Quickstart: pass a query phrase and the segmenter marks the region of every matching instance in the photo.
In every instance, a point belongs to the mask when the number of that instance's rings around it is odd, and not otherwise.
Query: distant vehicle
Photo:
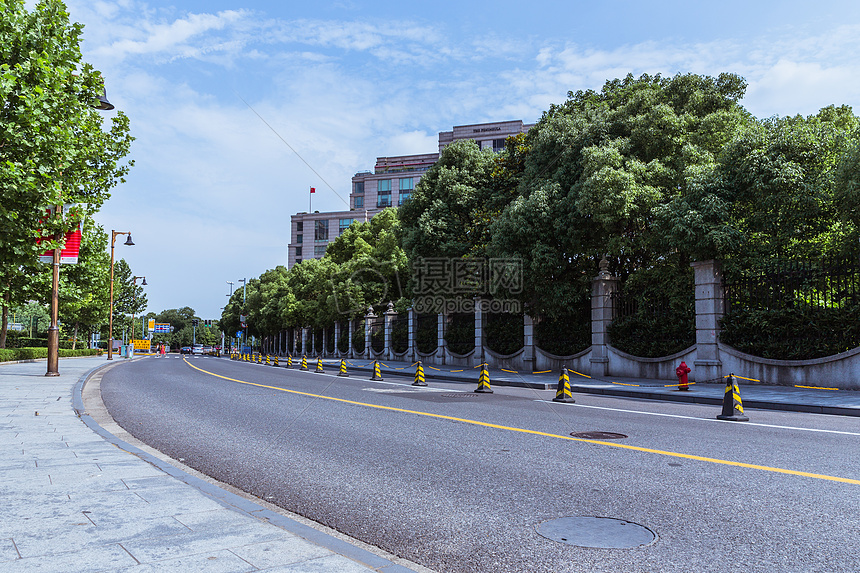
[[[185,347],[181,347],[180,352],[182,354],[191,354],[192,352],[192,348],[188,346],[183,346]]]
[[[214,352],[213,346],[205,345],[203,347],[203,353],[205,354],[209,354]]]
[[[204,352],[204,348],[202,344],[194,344],[192,348],[192,354],[201,354],[201,356]]]

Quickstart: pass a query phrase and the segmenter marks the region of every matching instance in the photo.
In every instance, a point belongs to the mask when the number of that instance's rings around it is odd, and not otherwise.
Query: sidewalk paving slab
[[[101,571],[138,573],[163,571],[350,573],[369,572],[404,573],[428,570],[397,563],[350,542],[317,529],[190,474],[117,438],[98,425],[84,409],[81,393],[85,381],[94,371],[109,365],[103,357],[60,360],[60,377],[45,377],[45,361],[0,364],[0,496],[4,501],[4,514],[0,524],[0,570],[4,572],[94,572]]]

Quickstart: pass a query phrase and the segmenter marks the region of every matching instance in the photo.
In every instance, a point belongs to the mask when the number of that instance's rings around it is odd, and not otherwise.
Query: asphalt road
[[[102,398],[115,420],[138,439],[198,470],[284,508],[440,572],[684,572],[699,571],[860,572],[860,426],[856,418],[749,410],[750,423],[717,422],[718,407],[577,395],[575,405],[550,404],[553,392],[496,387],[493,395],[475,395],[472,386],[431,381],[428,389],[414,389],[404,377],[373,383],[363,374],[345,378],[207,357],[173,357],[138,360],[107,372],[101,383]],[[627,549],[583,548],[544,538],[536,530],[541,523],[569,516],[609,517],[649,528],[657,537],[651,544]],[[614,432],[627,437],[609,440],[574,440],[570,434],[589,431]]]

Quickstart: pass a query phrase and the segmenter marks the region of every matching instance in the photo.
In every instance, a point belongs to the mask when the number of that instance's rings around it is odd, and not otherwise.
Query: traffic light
[[[192,318],[192,326],[197,327],[199,323],[198,319],[194,318],[193,320]]]

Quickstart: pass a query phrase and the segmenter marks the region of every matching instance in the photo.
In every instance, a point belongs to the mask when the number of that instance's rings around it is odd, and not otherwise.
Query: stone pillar
[[[523,364],[525,372],[530,373],[536,371],[536,357],[534,339],[534,319],[525,312],[523,313],[524,326],[523,330],[524,336],[524,341]]]
[[[309,355],[308,352],[307,339],[308,341],[308,328],[304,326],[301,330],[302,341],[301,346],[301,355]]]
[[[334,356],[338,359],[341,355],[339,348],[340,334],[340,323],[337,319],[334,324]]]
[[[481,364],[485,361],[485,354],[484,350],[485,344],[484,318],[482,304],[482,300],[480,296],[473,297],[474,311],[474,328],[475,340],[474,344],[475,348],[472,358],[472,365],[477,366]]]
[[[398,314],[393,307],[393,303],[389,302],[388,306],[384,314],[384,357],[388,360],[392,360],[394,356],[393,345],[393,324]]]
[[[416,343],[417,321],[417,316],[413,307],[410,307],[407,312],[408,320],[408,342],[407,359],[414,363],[417,359],[417,347]]]
[[[353,334],[355,327],[355,322],[353,318],[348,321],[348,343],[349,347],[347,353],[347,358],[351,359],[355,357],[355,354],[353,346]]]
[[[690,263],[694,270],[695,288],[696,357],[694,361],[691,378],[697,382],[716,381],[722,381],[722,367],[718,345],[719,323],[725,312],[725,306],[721,265],[717,261],[709,260]]]
[[[600,270],[598,276],[593,279],[591,302],[592,342],[590,363],[591,363],[591,376],[609,376],[609,357],[607,345],[609,344],[607,330],[613,319],[614,303],[611,295],[619,290],[619,280],[611,275],[608,270],[609,263],[604,256],[599,265]]]
[[[369,306],[365,318],[365,351],[364,356],[368,359],[372,358],[373,355],[372,350],[372,333],[373,319],[378,318],[374,313],[372,306]]]
[[[437,314],[437,349],[436,354],[440,361],[440,364],[446,364],[446,351],[447,345],[445,339],[445,334],[447,323],[447,316],[443,313]]]

